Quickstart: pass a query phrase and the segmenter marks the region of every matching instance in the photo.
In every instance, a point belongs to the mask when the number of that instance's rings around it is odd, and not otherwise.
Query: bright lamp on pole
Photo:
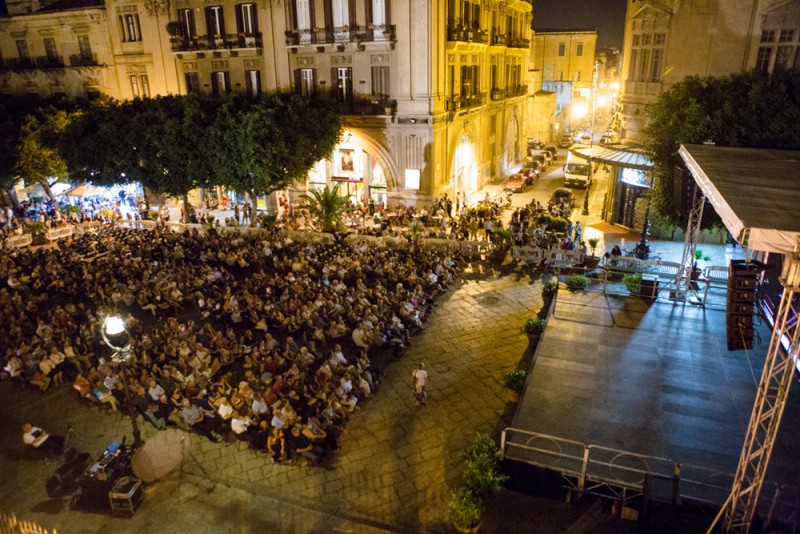
[[[132,339],[126,328],[124,319],[116,315],[109,315],[104,321],[101,330],[101,335],[106,345],[114,351],[112,358],[113,361],[120,363],[120,374],[125,393],[125,405],[124,409],[131,420],[133,433],[134,442],[133,447],[137,448],[143,444],[140,431],[138,426],[137,417],[131,402],[131,398],[126,369],[127,363],[130,357],[130,352],[132,344]]]

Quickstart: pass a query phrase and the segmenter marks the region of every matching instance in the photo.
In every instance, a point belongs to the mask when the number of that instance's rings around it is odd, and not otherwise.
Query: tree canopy
[[[56,109],[53,105],[57,101],[28,95],[23,96],[5,95],[0,95],[0,189],[8,202],[15,203],[16,199],[11,193],[13,187],[20,178],[31,178],[23,175],[24,169],[30,164],[38,167],[38,163],[31,161],[22,164],[20,169],[20,145],[24,142],[29,143],[23,156],[30,157],[31,151],[52,140],[40,129],[43,119],[48,113],[45,109],[52,111]],[[36,125],[28,121],[30,116],[36,118]],[[27,131],[23,132],[23,125],[27,124]],[[36,139],[32,135],[36,129]],[[23,133],[27,135],[27,139],[23,139]]]
[[[241,95],[232,95],[219,99],[197,96],[171,96],[122,102],[109,101],[90,108],[72,123],[60,145],[72,173],[96,184],[105,185],[136,181],[157,192],[180,198],[195,187],[221,185],[252,196],[264,195],[284,188],[304,176],[315,162],[330,155],[340,137],[341,119],[333,106],[325,101],[309,100],[287,93],[274,93],[252,98]]]
[[[25,117],[20,133],[20,139],[17,149],[17,158],[16,169],[19,175],[23,177],[28,181],[40,184],[54,205],[55,212],[60,214],[60,208],[50,187],[54,182],[68,178],[68,166],[55,146],[55,139],[65,130],[71,119],[69,113],[64,110],[52,108],[43,113],[41,120],[32,114]]]
[[[678,150],[681,144],[711,141],[720,146],[792,149],[800,149],[800,76],[800,71],[781,71],[768,76],[755,73],[741,74],[724,77],[688,77],[661,94],[656,102],[647,107],[649,121],[644,131],[644,144],[654,163],[655,186],[653,193],[653,205],[659,215],[676,224],[685,224],[687,213],[680,213],[673,199],[674,167],[679,161]]]

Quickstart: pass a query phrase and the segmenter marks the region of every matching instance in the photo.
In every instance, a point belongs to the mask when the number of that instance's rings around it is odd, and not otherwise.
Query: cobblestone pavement
[[[42,394],[7,382],[0,384],[0,423],[4,429],[0,441],[4,458],[1,469],[0,508],[62,532],[162,532],[171,531],[218,532],[298,531],[447,531],[446,506],[449,489],[459,483],[462,455],[477,431],[494,432],[506,407],[507,397],[501,374],[515,367],[526,351],[527,340],[521,330],[522,321],[542,307],[539,282],[512,273],[503,276],[484,266],[475,265],[476,271],[441,298],[423,332],[417,335],[403,357],[387,366],[380,390],[352,415],[341,441],[342,446],[327,469],[269,464],[266,454],[250,452],[243,444],[215,444],[194,435],[187,435],[185,460],[170,475],[147,487],[147,498],[132,519],[116,519],[105,514],[67,511],[66,500],[48,500],[43,482],[55,470],[55,462],[31,458],[21,445],[20,425],[27,419],[55,433],[64,433],[68,422],[76,431],[75,445],[96,457],[110,441],[130,432],[130,422],[119,414],[82,406],[68,387]],[[428,407],[418,409],[412,397],[411,372],[421,361],[426,363],[430,376]],[[157,433],[149,424],[141,423],[145,441]]]

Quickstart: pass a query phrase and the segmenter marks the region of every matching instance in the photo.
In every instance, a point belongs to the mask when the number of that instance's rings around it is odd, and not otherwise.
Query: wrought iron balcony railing
[[[26,70],[49,69],[57,69],[64,68],[65,64],[62,56],[42,56],[38,57],[14,58],[6,58],[0,61],[0,68],[3,70]]]
[[[293,29],[285,32],[287,46],[337,44],[374,42],[394,42],[396,38],[396,25],[373,25],[356,25],[308,29]]]
[[[488,42],[488,31],[479,27],[475,26],[464,25],[459,19],[455,19],[448,22],[448,41],[467,42],[471,42],[485,44]]]
[[[262,45],[262,35],[259,31],[255,33],[242,33],[236,34],[214,35],[194,36],[186,37],[180,36],[171,38],[172,51],[193,51],[247,48],[260,48]]]
[[[80,54],[76,55],[70,55],[70,65],[73,67],[84,67],[97,66],[98,64],[95,54]]]

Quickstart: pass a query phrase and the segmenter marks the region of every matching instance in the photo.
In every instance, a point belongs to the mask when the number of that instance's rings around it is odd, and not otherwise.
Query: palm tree
[[[339,217],[344,210],[347,204],[348,199],[340,195],[340,186],[337,184],[331,189],[327,187],[321,190],[317,189],[312,190],[301,196],[304,202],[304,207],[308,209],[311,214],[319,220],[323,232],[330,232],[336,230]]]

